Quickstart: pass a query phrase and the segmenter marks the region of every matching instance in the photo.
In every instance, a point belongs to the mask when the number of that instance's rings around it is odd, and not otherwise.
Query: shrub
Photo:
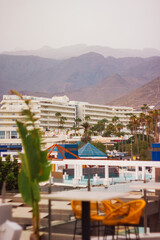
[[[99,142],[92,142],[91,144],[101,151],[105,153],[106,155],[106,147],[103,143]]]
[[[6,181],[6,190],[11,190],[18,189],[18,179],[19,167],[18,162],[15,158],[14,161],[10,161],[10,156],[9,154],[6,158],[6,161],[2,161],[2,159],[0,159],[0,191],[1,191],[3,184],[4,181]]]
[[[86,144],[87,143],[91,141],[91,137],[89,136],[84,136],[81,138],[81,142]]]
[[[6,161],[9,162],[11,159],[10,155],[7,155],[6,157]]]
[[[6,189],[8,190],[12,190],[16,188],[16,177],[15,177],[13,172],[12,172],[8,173],[8,174],[5,179],[6,183]]]

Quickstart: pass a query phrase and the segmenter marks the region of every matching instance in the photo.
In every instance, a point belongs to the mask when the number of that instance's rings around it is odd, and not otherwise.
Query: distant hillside
[[[147,83],[158,76],[160,76],[160,57],[142,58],[120,58],[118,59],[111,57],[106,58],[99,54],[93,52],[84,54],[78,57],[74,57],[64,60],[59,60],[36,57],[37,56],[18,56],[0,55],[0,94],[7,94],[10,89],[15,89],[19,91],[25,91],[35,93],[42,93],[43,95],[52,96],[58,94],[66,94],[73,100],[90,101],[88,102],[105,104]]]
[[[138,107],[140,108],[144,103],[152,106],[156,106],[154,107],[158,109],[160,108],[160,76],[158,77],[146,84],[140,87],[131,93],[115,100],[111,102],[110,101],[110,105],[114,105],[123,106],[123,105],[127,106]]]
[[[122,78],[119,74],[115,74],[105,79],[91,87],[90,87],[79,89],[75,91],[66,92],[63,94],[66,94],[70,99],[71,100],[88,101],[90,103],[105,104],[116,98],[117,96],[121,96],[129,92],[133,91],[138,85],[138,83],[136,83],[137,79],[131,78]]]
[[[156,49],[146,48],[141,50],[137,49],[116,49],[107,47],[99,46],[88,46],[84,44],[78,44],[80,45],[76,45],[64,47],[56,49],[46,46],[36,50],[24,50],[8,52],[3,52],[3,54],[12,55],[21,55],[25,56],[30,55],[43,57],[47,58],[58,59],[65,59],[73,57],[75,57],[91,52],[95,52],[107,57],[111,56],[116,58],[131,57],[140,57],[145,58],[155,56],[160,56],[160,51]]]

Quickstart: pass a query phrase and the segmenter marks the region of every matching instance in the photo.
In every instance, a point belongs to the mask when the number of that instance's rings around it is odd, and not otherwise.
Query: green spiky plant
[[[33,232],[31,235],[30,239],[40,240],[39,229],[39,212],[40,190],[39,183],[48,180],[50,175],[51,167],[50,163],[47,160],[47,151],[42,151],[41,146],[42,141],[40,131],[36,127],[35,123],[37,120],[31,110],[30,105],[30,100],[24,100],[22,96],[17,92],[12,90],[10,93],[15,94],[21,98],[26,104],[27,108],[22,111],[23,119],[22,121],[16,121],[20,138],[21,138],[24,153],[19,153],[22,165],[18,178],[19,191],[20,191],[23,198],[24,202],[32,207]]]

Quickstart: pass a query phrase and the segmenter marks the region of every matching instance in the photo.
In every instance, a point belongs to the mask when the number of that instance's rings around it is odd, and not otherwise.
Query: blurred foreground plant
[[[33,233],[30,238],[36,240],[40,239],[39,232],[39,225],[40,221],[39,216],[39,212],[40,190],[39,183],[48,180],[50,175],[51,167],[50,163],[47,160],[47,152],[41,150],[41,145],[42,141],[40,131],[36,127],[35,123],[37,120],[31,110],[30,105],[30,100],[26,100],[17,92],[12,90],[11,93],[16,95],[20,97],[26,104],[27,108],[22,111],[23,119],[22,121],[16,121],[20,138],[21,138],[24,153],[19,153],[22,164],[18,179],[19,191],[21,192],[23,199],[25,203],[32,206]]]

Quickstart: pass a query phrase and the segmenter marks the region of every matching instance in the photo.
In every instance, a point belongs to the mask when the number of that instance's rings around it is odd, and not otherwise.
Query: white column
[[[105,188],[108,187],[109,183],[109,166],[107,165],[105,165],[105,179],[103,180],[103,184]]]
[[[107,165],[105,165],[105,180],[107,180],[108,182],[109,178],[109,166]]]
[[[74,168],[74,179],[78,178],[77,177],[77,165],[75,163]]]
[[[80,178],[82,178],[83,174],[83,166],[81,165],[79,165],[80,169]]]
[[[77,165],[77,178],[80,179],[81,179],[81,175],[82,177],[81,172],[82,172],[81,169],[81,165]]]
[[[58,165],[56,163],[55,168],[56,173],[58,170]]]
[[[76,165],[78,164],[74,165],[74,179],[81,179],[82,175],[82,165]]]
[[[142,180],[145,180],[145,166],[142,166]]]
[[[136,166],[135,169],[135,179],[138,180],[139,180],[139,166]]]
[[[155,179],[155,167],[152,167],[152,179]]]
[[[78,178],[79,172],[79,167],[78,169],[79,165],[75,164],[74,167],[74,173],[73,184],[74,186],[78,185],[79,181],[79,176]]]

